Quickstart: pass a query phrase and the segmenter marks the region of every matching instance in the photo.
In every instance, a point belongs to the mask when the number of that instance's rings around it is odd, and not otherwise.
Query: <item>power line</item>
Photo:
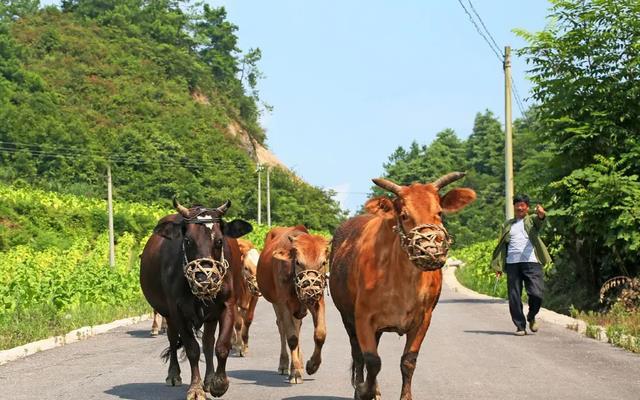
[[[496,56],[502,64],[504,57],[500,52],[499,48],[495,48],[493,44],[489,40],[485,34],[482,31],[475,20],[462,1],[463,0],[458,0],[459,3],[469,18],[469,19],[474,26],[476,30],[482,37],[489,46]]]
[[[0,152],[13,153],[18,153],[24,151],[28,151],[32,156],[46,158],[58,158],[78,161],[84,158],[89,158],[95,160],[111,161],[118,163],[125,163],[131,165],[149,165],[180,166],[188,168],[217,167],[221,166],[243,168],[250,164],[226,160],[221,160],[210,162],[201,162],[170,160],[146,160],[138,159],[142,155],[134,153],[119,154],[115,153],[108,155],[104,153],[87,149],[80,149],[64,146],[52,146],[54,149],[50,151],[40,150],[38,145],[27,143],[0,141]]]
[[[511,77],[511,81],[513,90],[513,94],[516,101],[516,104],[521,114],[524,119],[528,119],[528,118],[525,112],[525,108],[524,103],[521,98],[518,92],[517,88],[513,79],[513,77]]]
[[[496,51],[500,52],[500,48],[493,37],[488,29],[477,11],[470,0],[467,0],[473,12],[476,16],[480,22],[485,31],[491,40],[493,44]]]

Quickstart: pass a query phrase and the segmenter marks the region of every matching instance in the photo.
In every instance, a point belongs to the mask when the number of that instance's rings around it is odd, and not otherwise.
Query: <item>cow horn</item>
[[[451,183],[464,177],[467,174],[464,172],[451,172],[439,178],[435,181],[433,183],[434,186],[439,190],[445,186]]]
[[[176,197],[174,197],[173,200],[173,205],[174,207],[183,217],[188,218],[190,213],[188,209],[187,208],[183,206],[178,202]]]
[[[227,200],[224,204],[217,208],[215,209],[222,214],[226,213],[226,212],[231,205],[231,201],[229,200]]]
[[[389,180],[382,178],[375,178],[371,180],[378,186],[384,189],[397,195],[399,195],[399,191],[403,188],[399,185]]]

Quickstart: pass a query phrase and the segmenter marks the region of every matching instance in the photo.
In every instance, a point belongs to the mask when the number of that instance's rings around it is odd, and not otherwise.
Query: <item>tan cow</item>
[[[249,329],[253,320],[257,302],[261,294],[260,293],[257,285],[256,276],[257,265],[260,254],[249,240],[242,239],[238,239],[238,243],[242,257],[242,278],[235,289],[237,310],[235,322],[233,345],[238,354],[243,357],[248,354]]]
[[[262,294],[266,300],[272,303],[276,316],[276,322],[280,333],[281,351],[278,372],[289,377],[289,382],[294,384],[303,382],[302,371],[302,356],[299,343],[300,329],[303,317],[310,311],[313,319],[315,348],[312,356],[306,364],[306,372],[311,375],[317,371],[321,363],[321,351],[326,335],[324,292],[328,259],[328,241],[321,236],[309,234],[305,227],[300,225],[295,227],[275,228],[267,233],[264,247],[258,263],[257,276],[258,285]],[[287,345],[291,354],[290,366]]]
[[[416,183],[409,186],[401,186],[385,179],[373,179],[376,185],[394,194],[394,198],[380,197],[371,200],[364,206],[370,213],[349,219],[335,231],[332,247],[330,286],[332,299],[342,316],[342,320],[350,340],[353,361],[352,376],[356,400],[368,400],[381,397],[376,378],[382,366],[377,348],[382,332],[394,332],[407,337],[400,365],[402,380],[401,400],[411,400],[411,382],[420,348],[430,324],[432,313],[438,301],[442,285],[442,267],[445,263],[451,239],[443,225],[442,214],[459,211],[477,197],[472,189],[455,188],[443,195],[438,192],[448,184],[463,177],[464,173],[450,173],[429,184]]]

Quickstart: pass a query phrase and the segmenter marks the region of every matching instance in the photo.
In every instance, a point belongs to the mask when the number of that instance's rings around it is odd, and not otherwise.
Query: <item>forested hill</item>
[[[258,121],[261,104],[258,94],[260,49],[252,49],[242,54],[237,47],[237,26],[227,20],[225,8],[189,8],[181,1],[102,1],[73,0],[62,2],[61,9],[50,7],[38,11],[37,1],[0,1],[0,181],[17,186],[28,186],[92,197],[103,197],[106,192],[106,169],[111,165],[115,199],[167,204],[175,194],[182,202],[216,206],[227,198],[232,200],[231,214],[255,219],[257,213],[256,164],[246,134],[254,144],[264,144],[266,136]],[[336,226],[343,214],[327,192],[303,182],[277,167],[271,174],[272,219],[279,224],[304,223],[313,228],[330,229]],[[244,143],[234,134],[238,129],[245,133]]]

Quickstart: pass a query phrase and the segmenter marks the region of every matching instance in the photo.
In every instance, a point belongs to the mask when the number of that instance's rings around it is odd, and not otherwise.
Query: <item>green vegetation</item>
[[[0,245],[0,342],[1,350],[55,335],[62,334],[82,326],[97,324],[148,312],[149,307],[141,292],[139,284],[139,255],[154,226],[161,217],[174,211],[169,208],[160,208],[137,203],[114,203],[114,222],[116,245],[116,268],[110,268],[108,260],[107,215],[105,201],[29,188],[17,188],[0,185]],[[269,227],[250,221],[255,229],[244,238],[251,240],[260,250]],[[313,231],[325,236],[329,235],[327,231]]]
[[[640,8],[636,1],[587,0],[553,0],[550,12],[553,23],[540,33],[517,32],[530,44],[519,52],[527,58],[534,86],[532,96],[538,102],[522,119],[515,121],[514,138],[515,190],[528,194],[548,210],[549,222],[544,239],[550,246],[555,265],[548,273],[548,293],[544,305],[567,314],[571,305],[586,310],[596,308],[600,285],[610,277],[619,275],[636,276],[640,273],[640,180],[640,110],[637,106],[640,95],[640,54],[637,43],[640,32]],[[504,216],[503,133],[498,120],[488,111],[476,116],[473,131],[467,140],[459,140],[451,129],[440,132],[431,144],[422,146],[415,143],[407,150],[398,147],[385,166],[387,176],[404,185],[415,181],[428,182],[449,171],[460,170],[468,172],[467,178],[458,184],[477,190],[478,200],[458,215],[445,216],[445,222],[457,239],[457,248],[496,237]],[[478,287],[492,287],[487,255],[481,253],[493,249],[480,243],[468,250],[478,252],[473,256],[488,263],[477,271]]]
[[[592,330],[599,326],[606,326],[606,332],[609,342],[617,346],[622,347],[640,354],[640,314],[637,310],[633,311],[626,310],[620,303],[616,303],[609,312],[593,312],[595,311],[582,312],[575,309],[571,309],[571,315],[588,323]],[[587,334],[592,337],[596,336],[593,334],[589,335],[589,328]]]
[[[63,1],[61,11],[52,6],[38,12],[29,1],[3,1],[0,6],[0,181],[13,185],[22,183],[52,191],[102,198],[106,192],[106,169],[111,166],[115,198],[119,200],[164,204],[175,195],[185,204],[219,205],[226,199],[232,199],[231,214],[255,219],[257,212],[255,162],[250,156],[255,144],[264,143],[266,137],[258,122],[260,111],[269,109],[258,97],[260,49],[251,49],[243,54],[237,47],[237,26],[227,20],[225,8],[191,7],[187,13],[187,2],[162,0],[93,1],[83,0]],[[333,229],[345,216],[328,191],[309,185],[277,167],[272,174],[273,221],[279,224],[290,225],[302,222],[315,229]],[[248,133],[245,142],[231,132]]]

